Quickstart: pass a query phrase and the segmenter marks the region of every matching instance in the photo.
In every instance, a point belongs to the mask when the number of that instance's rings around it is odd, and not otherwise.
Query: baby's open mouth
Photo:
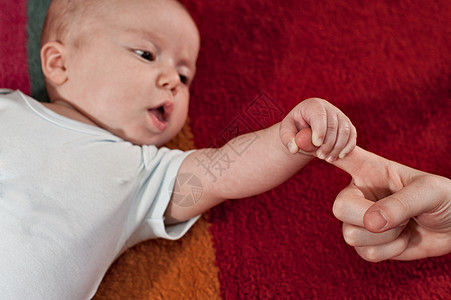
[[[173,112],[174,105],[173,103],[168,101],[157,107],[148,109],[149,116],[150,116],[154,126],[161,131],[163,131],[166,129],[172,110]]]
[[[154,109],[149,109],[149,112],[155,116],[160,122],[166,122],[166,119],[164,106],[159,107]]]

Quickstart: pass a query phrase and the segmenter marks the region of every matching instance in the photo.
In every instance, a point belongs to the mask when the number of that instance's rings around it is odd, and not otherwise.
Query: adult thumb
[[[364,225],[369,231],[377,233],[385,231],[407,223],[411,218],[419,216],[425,213],[432,213],[436,207],[437,208],[440,197],[438,195],[434,195],[435,191],[425,188],[425,184],[422,179],[416,180],[414,179],[405,186],[396,192],[378,201],[374,204],[365,212],[364,219]]]

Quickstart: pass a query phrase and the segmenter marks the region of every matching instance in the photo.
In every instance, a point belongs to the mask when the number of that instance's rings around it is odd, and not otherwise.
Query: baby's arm
[[[355,130],[348,118],[334,106],[322,99],[308,99],[297,105],[287,116],[283,121],[265,129],[234,138],[221,148],[205,149],[198,150],[189,155],[181,165],[178,175],[179,183],[165,214],[166,223],[174,223],[186,220],[202,213],[228,199],[234,199],[243,198],[259,194],[274,188],[288,179],[314,158],[312,153],[298,153],[298,147],[289,143],[295,141],[296,134],[303,128],[311,127],[313,134],[313,142],[321,151],[323,157],[336,157],[341,154],[345,154],[352,150],[356,143],[356,135]],[[188,178],[193,179],[197,186],[193,191],[192,185],[182,183]],[[188,198],[196,200],[188,206],[184,200]]]

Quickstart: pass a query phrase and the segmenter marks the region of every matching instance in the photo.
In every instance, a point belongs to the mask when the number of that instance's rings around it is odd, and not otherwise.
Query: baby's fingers
[[[346,155],[353,150],[356,144],[356,138],[357,136],[355,127],[352,124],[346,117],[342,117],[340,123],[339,121],[339,126],[337,132],[336,140],[332,150],[326,159],[329,162],[333,162],[338,158],[342,158],[346,156]]]
[[[349,119],[345,116],[340,114],[331,114],[328,118],[328,122],[327,133],[323,145],[319,148],[317,152],[317,156],[322,159],[326,159],[328,162],[332,162],[339,158],[343,158],[347,154],[352,151],[356,144],[356,130]]]
[[[282,121],[280,124],[279,129],[279,135],[281,140],[283,144],[288,150],[289,152],[293,154],[298,153],[299,149],[295,141],[295,137],[298,131],[297,127],[296,127],[294,119],[292,115],[288,114]]]
[[[306,118],[309,124],[312,129],[312,144],[317,147],[322,147],[326,141],[328,130],[329,117],[326,109],[318,103],[314,103],[318,106],[315,110],[305,112]]]
[[[357,131],[355,127],[351,124],[350,123],[349,130],[350,130],[348,139],[346,144],[344,148],[343,148],[338,156],[339,159],[343,158],[348,154],[353,151],[353,150],[356,146],[357,142]]]
[[[322,143],[316,153],[317,157],[321,159],[325,159],[330,156],[330,154],[333,149],[337,139],[337,135],[339,123],[338,116],[335,114],[331,114],[330,112],[326,112],[326,116],[327,122],[322,124],[327,124],[327,126],[321,126],[312,124],[313,131],[313,135],[317,134],[319,136],[324,136],[324,139]],[[325,132],[323,133],[324,128],[325,128]]]

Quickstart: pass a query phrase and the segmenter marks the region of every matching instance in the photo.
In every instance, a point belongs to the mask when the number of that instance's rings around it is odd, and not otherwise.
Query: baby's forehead
[[[162,7],[169,13],[177,11],[182,11],[191,18],[190,14],[182,4],[175,0],[52,0],[47,14],[47,18],[53,21],[51,27],[47,28],[47,30],[54,30],[61,26],[72,27],[80,26],[80,24],[93,22],[107,16],[111,18],[131,9],[137,9],[137,11],[145,11],[147,16],[150,17],[155,13],[151,6],[156,5]],[[129,17],[134,18],[131,14]]]
[[[119,33],[131,24],[140,24],[138,29],[146,28],[150,31],[154,24],[166,24],[162,31],[173,30],[180,32],[185,32],[185,36],[191,39],[197,40],[196,44],[200,43],[200,39],[199,32],[195,23],[186,9],[183,5],[175,0],[53,0],[50,6],[42,34],[41,42],[43,46],[46,42],[59,41],[71,44],[77,47],[83,45],[85,41],[93,37],[98,33],[104,32],[107,28],[111,31],[115,31]],[[198,44],[195,48],[199,48]]]
[[[41,43],[57,40],[63,40],[72,28],[76,28],[87,22],[96,15],[108,8],[105,0],[52,0],[49,7],[44,24]]]

